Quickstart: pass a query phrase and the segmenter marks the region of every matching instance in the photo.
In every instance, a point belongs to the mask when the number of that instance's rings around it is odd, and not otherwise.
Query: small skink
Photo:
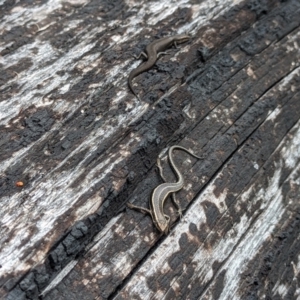
[[[174,183],[170,183],[166,182],[159,185],[153,190],[152,196],[150,200],[150,210],[145,208],[136,206],[130,203],[127,203],[128,207],[150,215],[155,225],[159,231],[165,234],[169,233],[169,227],[170,217],[164,213],[163,209],[165,201],[171,193],[175,205],[177,206],[180,217],[182,211],[178,201],[176,201],[174,193],[178,191],[183,188],[184,184],[184,179],[181,173],[176,166],[173,160],[173,150],[178,149],[186,152],[192,156],[199,159],[203,159],[203,157],[197,156],[185,148],[178,145],[173,145],[175,146],[170,147],[168,153],[168,157],[170,164],[178,179],[178,181]],[[161,166],[158,159],[158,165],[161,177],[166,181],[163,176]]]
[[[148,60],[142,64],[135,69],[131,71],[129,75],[128,82],[129,87],[133,94],[139,99],[138,95],[135,92],[133,88],[132,82],[133,78],[134,78],[143,72],[144,72],[150,69],[155,63],[161,54],[166,54],[165,50],[169,48],[174,44],[177,49],[177,44],[183,43],[189,40],[190,36],[186,34],[180,34],[173,36],[169,37],[165,37],[154,41],[148,45],[147,44],[146,50],[146,54],[145,52],[141,52],[137,59],[141,57],[139,56],[143,56]]]

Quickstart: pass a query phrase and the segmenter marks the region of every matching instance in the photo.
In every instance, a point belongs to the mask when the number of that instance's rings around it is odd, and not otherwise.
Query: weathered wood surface
[[[132,1],[75,1],[0,1],[1,98],[0,125],[1,188],[0,193],[0,297],[6,299],[197,299],[297,299],[300,295],[300,163],[300,4],[299,0],[233,1],[149,1],[145,4]],[[186,180],[186,185],[177,197],[186,210],[182,219],[178,221],[174,206],[168,202],[165,209],[175,223],[169,235],[163,236],[156,230],[149,217],[124,208],[127,201],[147,207],[151,191],[161,182],[155,164],[158,156],[162,157],[165,177],[176,180],[166,160],[166,150],[172,144],[179,144],[207,157],[202,161],[189,157],[186,153],[175,152],[175,159]],[[128,91],[127,76],[140,62],[133,61],[131,54],[136,54],[155,38],[190,31],[192,40],[159,59],[154,68],[135,79],[135,87],[141,98],[140,102]],[[16,181],[24,181],[24,188],[16,187]]]

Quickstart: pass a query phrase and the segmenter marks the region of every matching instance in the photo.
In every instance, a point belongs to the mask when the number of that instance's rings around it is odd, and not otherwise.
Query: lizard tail
[[[136,92],[135,91],[132,84],[133,76],[129,76],[128,81],[128,85],[132,93],[136,96],[139,101],[140,101],[140,99]]]
[[[170,163],[171,166],[173,170],[176,174],[178,178],[178,183],[182,184],[183,185],[184,180],[181,172],[179,171],[174,162],[172,154],[173,154],[173,150],[176,149],[181,150],[185,152],[198,159],[202,159],[206,158],[202,156],[198,156],[194,154],[194,153],[183,147],[178,145],[175,145],[170,147],[168,152],[168,156]]]

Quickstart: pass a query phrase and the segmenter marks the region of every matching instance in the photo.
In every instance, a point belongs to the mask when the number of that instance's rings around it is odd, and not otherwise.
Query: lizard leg
[[[160,56],[170,54],[172,51],[173,50],[168,50],[170,51],[160,52],[157,54],[157,60]]]
[[[142,207],[136,206],[131,203],[127,203],[127,206],[131,209],[136,210],[144,214],[150,214],[151,218],[152,216],[152,214],[150,210]]]
[[[146,53],[145,52],[141,52],[138,56],[132,55],[134,58],[139,59],[140,59],[141,55],[142,56],[146,59],[148,59],[148,57]]]
[[[166,219],[168,223],[167,232],[171,231],[170,230],[170,217],[168,215],[164,214],[164,216]]]
[[[181,220],[182,216],[182,213],[184,209],[182,209],[180,204],[178,200],[176,198],[175,193],[172,193],[171,196],[172,199],[174,204],[178,210],[179,211],[177,211],[180,218]]]
[[[170,220],[170,216],[165,214],[164,215],[164,216],[169,223]]]

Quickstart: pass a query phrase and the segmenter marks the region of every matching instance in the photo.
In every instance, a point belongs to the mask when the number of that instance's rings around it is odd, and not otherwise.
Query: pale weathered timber
[[[10,299],[169,299],[297,299],[299,292],[300,169],[300,5],[299,1],[207,1],[199,3],[183,1],[152,1],[146,4],[132,1],[56,1],[24,2],[4,1],[0,2],[1,101],[0,124],[1,183],[0,196],[0,297]],[[166,211],[175,223],[169,235],[163,236],[156,230],[149,217],[124,208],[127,201],[146,207],[152,190],[161,182],[155,166],[158,155],[164,158],[166,150],[173,144],[179,144],[200,155],[205,154],[207,159],[202,162],[181,153],[175,154],[176,163],[184,174],[186,185],[176,196],[186,210],[183,218],[178,221],[174,206],[168,201]],[[135,79],[135,87],[141,99],[139,103],[127,86],[127,76],[138,64],[130,54],[140,52],[152,39],[187,31],[192,34],[192,40],[159,59],[155,67]],[[164,159],[164,174],[171,181],[176,179]],[[16,187],[16,181],[24,181],[24,188]]]

